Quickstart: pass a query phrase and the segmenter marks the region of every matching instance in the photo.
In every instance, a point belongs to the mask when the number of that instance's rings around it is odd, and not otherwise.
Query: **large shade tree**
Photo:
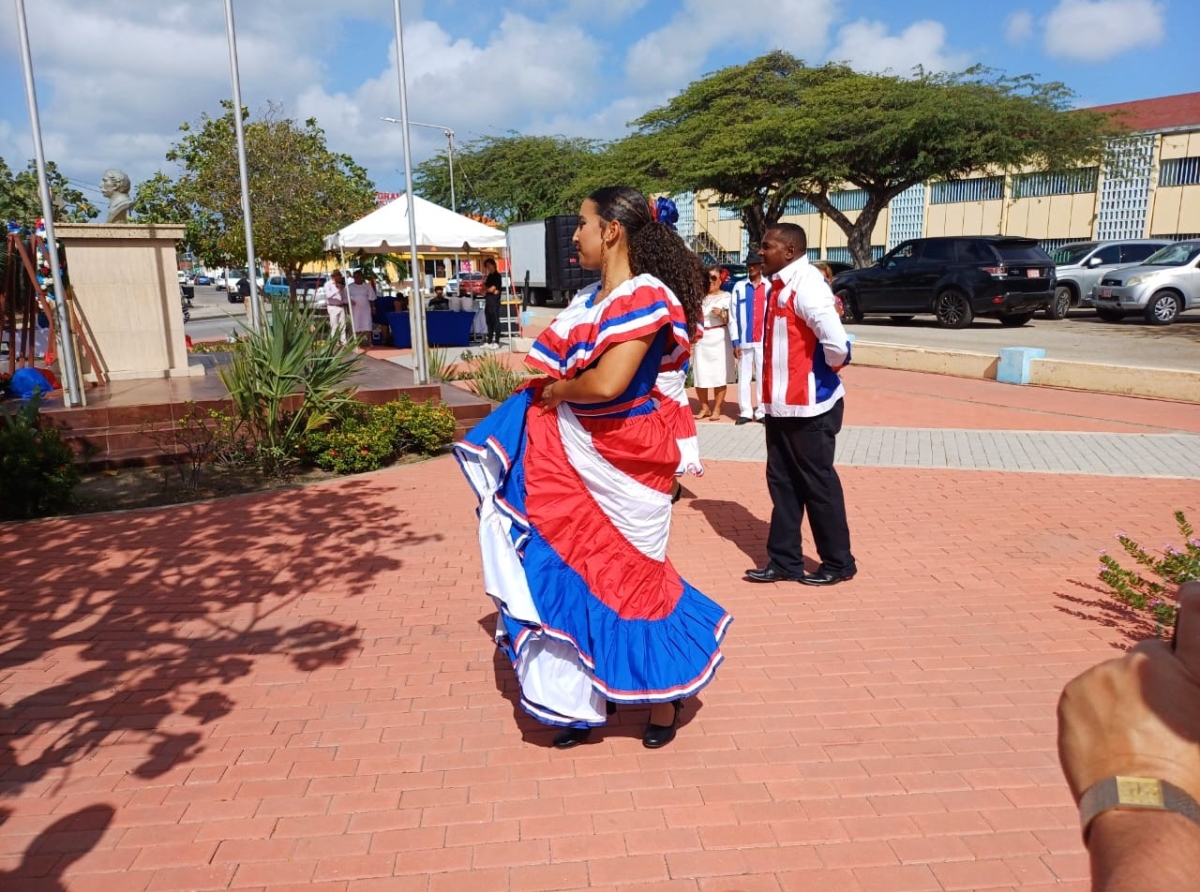
[[[889,201],[913,185],[981,172],[1023,169],[1055,170],[1100,162],[1110,138],[1122,130],[1110,115],[1071,108],[1073,93],[1061,83],[1040,83],[1027,76],[1010,77],[978,66],[953,75],[916,70],[911,77],[857,72],[843,63],[809,67],[786,52],[775,51],[742,65],[725,68],[694,82],[667,103],[635,120],[633,134],[613,146],[606,161],[609,176],[621,175],[645,187],[668,191],[709,190],[724,204],[738,209],[753,244],[782,216],[789,199],[806,200],[846,233],[851,254],[859,266],[870,263],[872,230]],[[854,220],[834,204],[833,194],[848,187],[865,191],[865,205]]]
[[[373,209],[376,189],[366,173],[350,156],[330,151],[314,118],[300,123],[283,115],[279,107],[272,104],[260,119],[246,122],[244,129],[255,249],[258,257],[278,264],[295,284],[304,265],[323,256],[323,238]],[[160,172],[138,186],[134,211],[141,221],[185,222],[187,246],[208,266],[243,265],[246,250],[232,103],[223,102],[224,114],[214,119],[204,115],[196,125],[181,125],[182,138],[167,152],[167,159],[181,166],[176,179]]]
[[[454,204],[458,212],[487,218],[506,225],[576,211],[581,197],[575,186],[580,172],[596,163],[601,144],[593,140],[555,136],[532,136],[510,133],[503,136],[486,136],[463,145],[454,155]],[[423,197],[445,207],[451,207],[450,174],[447,156],[430,158],[415,168],[414,190]]]

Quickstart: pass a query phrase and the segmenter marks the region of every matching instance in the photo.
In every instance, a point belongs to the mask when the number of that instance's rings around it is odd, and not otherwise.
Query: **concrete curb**
[[[1200,372],[1146,367],[1120,366],[1045,358],[1030,359],[1029,384],[1122,395],[1200,403]],[[951,351],[882,343],[871,343],[856,339],[853,345],[853,364],[865,366],[996,380],[1000,359],[998,355],[959,351]]]

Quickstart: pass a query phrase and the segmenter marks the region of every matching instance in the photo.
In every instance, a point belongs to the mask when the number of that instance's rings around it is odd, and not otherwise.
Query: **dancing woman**
[[[665,555],[671,520],[670,491],[680,459],[672,420],[654,383],[659,373],[683,367],[705,289],[702,264],[669,227],[656,221],[642,193],[627,187],[608,187],[594,193],[582,203],[574,240],[583,267],[601,270],[601,280],[576,297],[534,344],[527,362],[546,375],[505,402],[456,446],[456,456],[480,499],[480,532],[485,588],[500,609],[496,640],[512,661],[521,687],[521,704],[535,719],[564,729],[553,742],[562,749],[581,744],[617,703],[652,706],[642,743],[653,749],[673,740],[681,702],[711,681],[722,658],[719,644],[732,617],[681,578]]]

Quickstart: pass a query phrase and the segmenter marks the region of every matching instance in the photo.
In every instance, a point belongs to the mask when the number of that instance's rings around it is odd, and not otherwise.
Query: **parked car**
[[[289,297],[291,293],[290,281],[286,275],[274,275],[268,277],[263,287],[263,293],[268,296],[273,298],[282,297]]]
[[[1129,315],[1141,314],[1150,325],[1166,325],[1175,321],[1182,311],[1200,309],[1200,239],[1171,243],[1156,252],[1139,265],[1117,269],[1105,275],[1092,293],[1092,303],[1101,320],[1115,322]]]
[[[483,296],[485,279],[486,278],[482,272],[464,272],[459,275],[457,283],[457,292],[459,296]]]
[[[203,285],[207,286],[212,284],[212,280],[207,274],[199,274],[195,277],[194,284],[197,285]]]
[[[1092,290],[1106,274],[1118,267],[1140,263],[1161,248],[1172,243],[1165,239],[1130,239],[1110,241],[1088,241],[1064,245],[1051,254],[1056,266],[1056,287],[1054,297],[1046,312],[1047,319],[1063,319],[1071,308],[1090,305]]]
[[[914,239],[902,243],[869,268],[848,270],[835,277],[832,288],[842,302],[844,319],[858,323],[867,315],[887,315],[898,321],[907,321],[916,315],[932,313],[943,328],[965,328],[976,316],[997,318],[1002,325],[1013,327],[1026,324],[1037,311],[1047,308],[1053,296],[1055,284],[1053,261],[1034,239],[1004,236],[967,236]]]

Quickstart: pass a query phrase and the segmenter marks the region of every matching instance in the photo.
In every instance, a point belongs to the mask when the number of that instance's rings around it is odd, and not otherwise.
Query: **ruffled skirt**
[[[537,719],[551,725],[594,726],[605,722],[605,700],[621,703],[661,703],[692,695],[709,683],[723,658],[719,645],[732,619],[722,608],[679,577],[665,553],[671,518],[670,487],[679,459],[667,416],[661,411],[629,418],[579,420],[566,405],[546,415],[533,402],[533,389],[513,395],[455,447],[455,453],[479,500],[480,540],[485,588],[500,610],[496,639],[512,662],[521,686],[521,705]]]

